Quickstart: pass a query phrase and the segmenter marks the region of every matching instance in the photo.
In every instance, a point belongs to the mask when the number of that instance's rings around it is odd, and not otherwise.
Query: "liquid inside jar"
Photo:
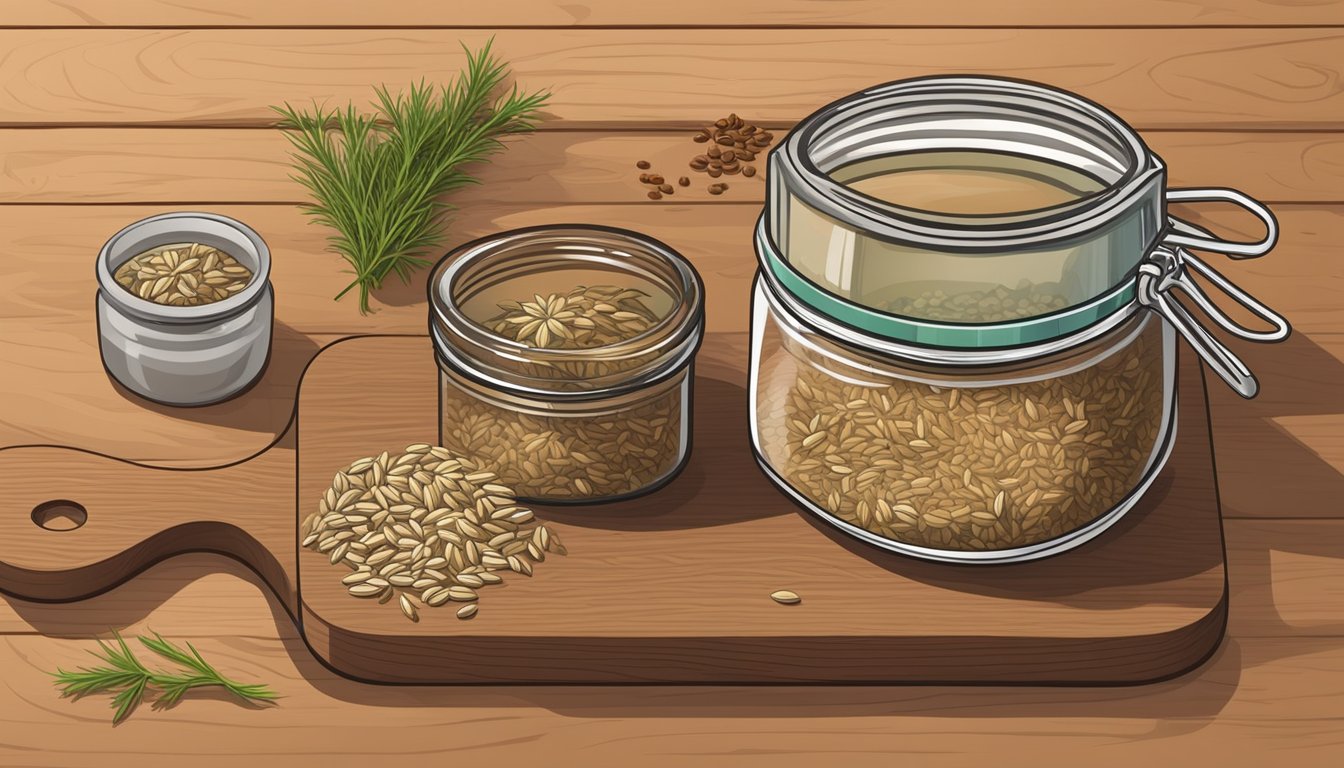
[[[240,292],[252,281],[253,273],[233,256],[220,249],[198,243],[173,243],[156,247],[133,256],[118,267],[114,274],[115,281],[128,291],[143,299],[167,306],[196,306],[220,301]]]
[[[1008,214],[1034,211],[1073,202],[1104,189],[1100,181],[1077,170],[1038,159],[1000,153],[936,151],[893,155],[851,164],[830,173],[832,178],[861,193],[898,206],[925,211],[966,216]]]
[[[1107,289],[1127,267],[1079,248],[1007,255],[925,251],[859,237],[794,198],[788,216],[788,260],[808,278],[866,307],[906,317],[953,323],[995,323],[1048,314],[1068,308]],[[852,163],[831,171],[831,178],[852,190],[885,203],[935,215],[967,217],[967,226],[975,226],[975,217],[1010,217],[1074,203],[1104,190],[1105,183],[1079,170],[1040,159],[1004,153],[972,151],[930,151],[891,155]]]

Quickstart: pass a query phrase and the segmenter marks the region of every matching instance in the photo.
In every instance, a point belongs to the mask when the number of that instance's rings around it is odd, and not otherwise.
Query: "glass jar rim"
[[[694,356],[704,331],[704,285],[699,275],[684,257],[660,241],[634,231],[593,224],[562,224],[525,227],[483,237],[454,248],[437,263],[428,282],[431,333],[438,359],[478,383],[525,396],[581,399],[611,396],[650,385],[675,374]],[[618,343],[578,349],[544,349],[532,347],[496,333],[466,314],[458,299],[464,281],[488,279],[492,274],[480,274],[497,262],[519,265],[522,258],[552,257],[558,269],[581,267],[587,264],[630,273],[659,285],[674,303],[651,328]],[[524,375],[514,370],[504,377],[499,371],[487,372],[481,362],[493,358],[551,366],[576,365],[646,358],[644,362],[580,389],[567,389],[578,380]]]
[[[152,322],[181,325],[225,319],[248,309],[268,293],[271,256],[268,246],[257,232],[242,222],[223,215],[201,212],[172,212],[148,217],[125,226],[107,240],[98,253],[95,270],[100,291],[108,303],[124,314]],[[144,299],[128,290],[115,280],[114,271],[127,260],[149,249],[197,238],[203,234],[227,241],[241,249],[228,255],[247,262],[253,273],[250,282],[236,294],[217,301],[193,306],[171,306]]]
[[[1165,186],[1165,167],[1126,123],[1105,108],[1076,94],[1026,81],[1007,78],[955,75],[920,77],[888,83],[841,98],[805,118],[770,155],[769,199],[778,201],[766,210],[772,232],[784,214],[780,203],[792,196],[825,216],[863,230],[867,236],[915,247],[967,253],[1025,250],[1076,240],[1104,230],[1109,222],[1125,214],[1136,201]],[[831,177],[832,172],[859,160],[931,149],[964,149],[1026,155],[1029,143],[1048,141],[1059,155],[1110,166],[1111,176],[1098,191],[1061,205],[999,215],[941,213],[893,204],[855,190]],[[989,120],[1021,124],[1021,132],[1012,134],[978,124]],[[936,125],[941,139],[907,133],[923,121]],[[1031,146],[1032,157],[1046,151],[1043,146]]]

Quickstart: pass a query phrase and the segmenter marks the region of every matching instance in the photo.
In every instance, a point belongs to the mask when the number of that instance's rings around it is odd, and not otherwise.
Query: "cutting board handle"
[[[0,449],[0,591],[21,598],[46,601],[78,600],[111,588],[153,564],[173,555],[194,551],[218,552],[238,559],[255,569],[280,596],[291,599],[295,535],[293,502],[294,450],[286,437],[266,451],[246,461],[225,467],[206,469],[153,468],[71,448],[47,446],[24,446]]]

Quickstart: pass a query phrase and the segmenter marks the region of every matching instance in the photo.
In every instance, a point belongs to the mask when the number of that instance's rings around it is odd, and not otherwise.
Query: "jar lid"
[[[919,78],[886,84],[838,100],[805,119],[770,156],[763,259],[778,262],[777,276],[806,292],[805,280],[821,291],[808,299],[839,298],[866,311],[844,311],[846,322],[901,340],[953,347],[1024,344],[1074,332],[1131,301],[1138,265],[1159,241],[1165,227],[1165,166],[1121,119],[1083,97],[1037,84],[1001,78],[956,76]]]

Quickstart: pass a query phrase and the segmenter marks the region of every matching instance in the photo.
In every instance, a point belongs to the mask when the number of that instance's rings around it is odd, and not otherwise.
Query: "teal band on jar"
[[[1006,323],[976,324],[939,323],[885,313],[841,298],[823,289],[799,273],[779,255],[768,237],[763,216],[755,229],[755,246],[760,264],[772,280],[802,303],[826,317],[869,334],[890,340],[934,347],[969,349],[1023,346],[1049,341],[1080,331],[1119,311],[1134,301],[1136,295],[1135,280],[1128,280],[1096,299],[1060,312]]]

